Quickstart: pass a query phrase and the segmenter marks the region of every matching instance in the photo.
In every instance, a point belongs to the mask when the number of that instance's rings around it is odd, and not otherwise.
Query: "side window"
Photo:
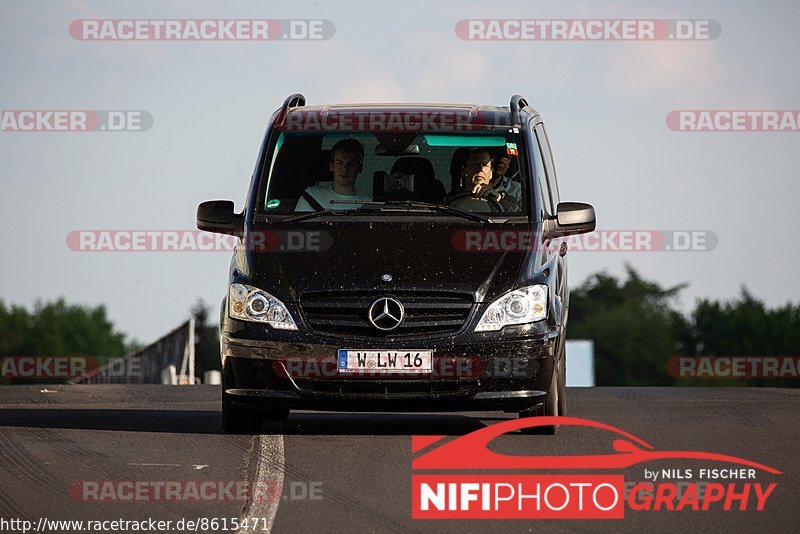
[[[545,216],[551,216],[554,212],[553,205],[549,189],[549,185],[545,168],[545,161],[541,149],[541,141],[539,143],[538,136],[534,130],[534,138],[538,141],[535,144],[533,158],[534,163],[533,168],[534,178],[534,182],[540,198],[542,206],[544,206]]]
[[[556,173],[551,151],[549,141],[544,124],[539,124],[535,129],[537,139],[542,153],[544,157],[550,194],[553,208],[557,206],[560,201],[560,197],[559,192]]]

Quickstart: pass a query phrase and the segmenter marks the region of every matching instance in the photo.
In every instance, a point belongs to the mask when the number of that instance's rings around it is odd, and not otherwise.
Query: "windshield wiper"
[[[374,201],[366,202],[359,208],[351,211],[382,211],[386,208],[396,206],[414,208],[424,208],[441,212],[484,223],[492,223],[491,219],[482,215],[458,209],[447,205],[410,200],[394,200],[390,201]]]
[[[324,215],[345,215],[349,213],[380,212],[392,207],[423,208],[429,210],[433,210],[467,219],[484,223],[492,223],[491,219],[482,215],[458,209],[447,205],[409,200],[394,200],[392,201],[368,201],[363,203],[363,205],[357,208],[341,210],[331,210],[315,211],[283,219],[281,223],[289,223],[302,221],[312,219]],[[350,203],[348,200],[342,203]],[[338,202],[335,200],[330,203]]]
[[[286,218],[280,221],[282,223],[286,223],[297,222],[314,218],[324,215],[343,215],[354,210],[322,210],[320,211],[314,211],[300,215]]]

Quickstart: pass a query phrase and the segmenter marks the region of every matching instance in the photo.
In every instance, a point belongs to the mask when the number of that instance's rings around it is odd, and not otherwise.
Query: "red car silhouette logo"
[[[733,456],[699,451],[658,451],[651,445],[636,436],[610,425],[582,418],[558,416],[544,416],[540,417],[516,419],[494,424],[449,441],[421,454],[412,460],[412,470],[465,470],[478,469],[485,470],[518,469],[593,469],[608,470],[625,468],[645,462],[664,459],[691,459],[726,462],[758,469],[774,474],[783,474],[778,470],[762,464]],[[496,437],[519,429],[553,424],[596,428],[613,432],[619,436],[613,443],[614,453],[591,455],[533,456],[512,456],[495,453],[486,446]],[[412,436],[412,453],[417,453],[444,439],[447,436]]]

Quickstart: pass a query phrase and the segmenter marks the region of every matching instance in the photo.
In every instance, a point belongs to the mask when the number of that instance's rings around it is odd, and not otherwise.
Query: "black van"
[[[568,302],[565,235],[592,231],[595,227],[595,210],[589,204],[561,202],[549,143],[540,115],[520,96],[512,96],[509,107],[439,104],[358,104],[307,106],[304,96],[294,93],[270,118],[242,213],[235,213],[233,201],[206,201],[197,208],[198,229],[240,236],[230,267],[228,291],[222,303],[220,319],[223,425],[227,432],[257,432],[263,419],[286,419],[290,409],[361,411],[435,411],[502,410],[526,416],[565,415],[565,336]],[[558,426],[538,428],[552,434]]]

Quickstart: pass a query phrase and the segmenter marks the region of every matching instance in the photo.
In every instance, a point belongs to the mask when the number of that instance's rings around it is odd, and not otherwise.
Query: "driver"
[[[357,190],[355,184],[358,174],[363,170],[364,148],[360,142],[354,139],[344,139],[339,141],[332,147],[329,168],[333,174],[333,182],[320,185],[308,187],[303,193],[295,208],[295,212],[349,209],[359,208],[363,203],[372,200],[369,196]],[[332,203],[333,199],[338,202]]]
[[[457,198],[463,196],[468,192],[475,198],[481,198],[498,202],[504,211],[519,211],[519,204],[514,197],[497,190],[492,185],[499,185],[501,180],[497,180],[497,171],[500,170],[504,173],[508,165],[504,168],[495,161],[488,148],[474,148],[469,151],[460,169],[462,181],[461,186],[452,190],[447,197],[446,202],[450,203]]]
[[[484,193],[482,185],[488,184],[493,175],[493,164],[491,156],[487,149],[480,148],[470,149],[460,168],[461,181],[460,185],[452,190],[447,196],[448,203],[454,198],[462,195],[467,191],[476,196],[479,192]]]

